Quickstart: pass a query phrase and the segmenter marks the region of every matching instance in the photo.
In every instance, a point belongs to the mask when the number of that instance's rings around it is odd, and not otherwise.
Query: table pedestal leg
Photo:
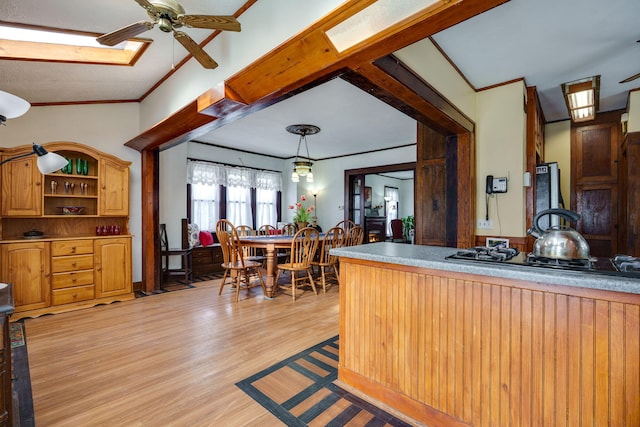
[[[265,295],[267,299],[272,299],[275,297],[277,284],[275,282],[275,264],[276,266],[275,257],[276,255],[274,246],[268,245],[266,249],[266,256],[267,260],[266,273],[265,283],[266,289]]]

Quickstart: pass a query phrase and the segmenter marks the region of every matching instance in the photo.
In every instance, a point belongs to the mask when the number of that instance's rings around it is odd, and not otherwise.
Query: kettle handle
[[[536,214],[532,222],[532,228],[541,236],[545,231],[541,230],[538,223],[540,218],[545,215],[552,214],[559,215],[570,221],[577,222],[581,217],[581,215],[573,211],[568,210],[564,209],[555,208],[542,211]]]

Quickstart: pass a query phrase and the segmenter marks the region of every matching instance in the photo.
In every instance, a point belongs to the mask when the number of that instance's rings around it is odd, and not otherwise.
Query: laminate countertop
[[[331,253],[340,257],[350,258],[439,270],[468,274],[488,276],[534,282],[551,285],[563,285],[611,291],[640,294],[640,278],[635,278],[601,272],[564,270],[549,268],[524,266],[501,263],[479,262],[460,260],[446,259],[446,257],[455,254],[458,249],[452,248],[382,242],[341,248],[331,249]]]

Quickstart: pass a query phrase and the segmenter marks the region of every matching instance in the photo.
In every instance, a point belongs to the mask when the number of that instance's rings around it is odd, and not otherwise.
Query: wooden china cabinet
[[[50,152],[55,152],[70,160],[70,167],[44,176],[38,171],[36,155],[13,160],[2,166],[1,174],[2,178],[0,232],[0,281],[12,283],[15,308],[12,320],[89,307],[98,304],[134,298],[132,287],[131,235],[128,230],[129,200],[129,162],[82,144],[67,142],[56,142],[42,145]],[[32,150],[31,145],[0,150],[3,160]],[[41,235],[33,236],[24,235],[30,231],[37,231]]]

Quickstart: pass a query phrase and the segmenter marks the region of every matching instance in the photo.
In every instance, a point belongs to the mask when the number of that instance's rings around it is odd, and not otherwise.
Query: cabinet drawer
[[[93,240],[89,240],[63,241],[53,241],[51,244],[51,250],[52,256],[80,255],[85,254],[93,254]]]
[[[223,257],[222,248],[219,246],[213,248],[213,262],[217,264],[221,263],[224,261]]]
[[[61,289],[57,289],[52,291],[53,301],[53,305],[58,305],[71,303],[81,301],[89,300],[94,298],[94,285],[89,285],[87,286],[82,286],[70,288]]]
[[[79,255],[77,256],[71,256],[52,258],[52,273],[57,273],[81,270],[89,270],[93,269],[93,262],[94,258],[93,255]]]
[[[94,270],[84,270],[86,271],[81,271],[65,273],[57,273],[52,275],[52,288],[57,289],[80,286],[85,285],[90,285],[94,284]]]

